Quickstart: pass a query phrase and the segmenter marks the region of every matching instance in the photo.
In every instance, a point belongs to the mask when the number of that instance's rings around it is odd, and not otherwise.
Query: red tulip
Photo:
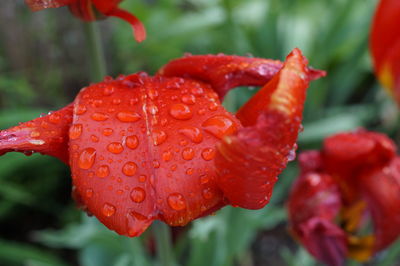
[[[75,197],[80,204],[109,228],[123,235],[132,236],[140,235],[156,218],[173,226],[184,225],[196,218],[210,214],[228,204],[257,210],[267,204],[278,176],[287,164],[289,154],[294,148],[300,126],[306,90],[310,80],[323,76],[325,72],[307,69],[307,61],[296,48],[282,65],[281,61],[233,56],[190,56],[175,60],[166,65],[153,77],[140,73],[120,77],[115,80],[107,78],[102,82],[83,88],[72,104],[51,114],[0,132],[0,154],[11,151],[28,152],[33,151],[55,156],[71,166]],[[221,104],[222,96],[233,87],[243,85],[264,86],[253,98],[234,115],[226,111]]]
[[[137,17],[124,10],[118,8],[119,3],[123,0],[25,0],[29,7],[34,11],[38,11],[47,8],[57,8],[63,6],[68,6],[73,14],[81,19],[85,21],[92,21],[106,17],[111,16],[117,17],[122,19],[126,21],[131,24],[134,30],[134,34],[136,41],[141,42],[146,39],[146,33],[145,29],[143,25]]]
[[[382,84],[387,88],[389,92],[395,99],[400,104],[400,27],[399,29],[400,21],[400,2],[397,0],[381,0],[376,11],[371,30],[370,45],[375,71]]]
[[[361,261],[367,260],[375,253],[385,248],[398,238],[400,231],[400,158],[396,156],[394,143],[384,135],[360,130],[355,132],[338,134],[326,139],[322,151],[311,151],[300,154],[301,175],[294,185],[289,200],[288,205],[291,228],[295,235],[311,254],[324,263],[335,266],[344,265],[344,258],[348,256]],[[373,224],[373,235],[359,236],[360,230],[364,229],[369,219]]]

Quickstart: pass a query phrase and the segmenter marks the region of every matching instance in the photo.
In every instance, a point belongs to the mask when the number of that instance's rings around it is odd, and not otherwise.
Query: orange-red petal
[[[295,151],[295,144],[300,127],[305,96],[309,81],[307,61],[296,48],[288,57],[283,67],[273,79],[266,85],[238,112],[237,116],[245,127],[241,129],[236,133],[225,137],[219,145],[216,160],[216,166],[218,173],[218,184],[231,204],[250,209],[256,209],[261,208],[269,202],[273,186],[278,176],[285,167],[288,161]]]
[[[390,94],[394,96],[397,102],[400,103],[400,27],[398,27],[400,20],[400,2],[397,0],[381,0],[378,6],[373,20],[370,39],[370,45],[375,71],[382,84],[387,88]]]
[[[68,143],[69,139],[68,134],[69,128],[72,121],[72,105],[69,105],[58,111],[50,113],[47,115],[5,130],[0,131],[0,155],[13,151],[22,152],[28,154],[35,152],[53,156],[68,164],[69,157],[68,152]]]
[[[106,13],[104,13],[108,16],[112,16],[117,17],[126,21],[131,24],[132,27],[134,32],[134,36],[136,40],[136,41],[140,43],[146,39],[146,31],[144,26],[140,20],[137,17],[130,13],[124,10],[117,8],[116,8]]]

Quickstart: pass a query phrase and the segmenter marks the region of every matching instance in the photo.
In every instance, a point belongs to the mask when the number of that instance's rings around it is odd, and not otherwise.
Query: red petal
[[[307,64],[307,60],[302,56],[300,51],[296,48],[287,58],[282,70],[265,86],[243,107],[239,111],[237,116],[246,127],[240,130],[235,134],[225,137],[218,147],[218,153],[216,159],[216,166],[219,173],[218,183],[224,194],[233,205],[237,205],[244,208],[255,209],[261,208],[269,202],[273,186],[279,174],[286,166],[290,153],[293,153],[302,117],[302,111],[305,98],[305,93],[309,82]]]
[[[375,251],[381,250],[389,245],[400,236],[400,158],[398,157],[391,161],[389,165],[382,168],[375,169],[371,173],[371,169],[367,169],[359,175],[358,181],[359,183],[359,189],[361,190],[371,212],[374,228],[376,242],[375,245]]]
[[[343,265],[344,258],[347,252],[346,241],[346,236],[343,230],[335,225],[335,220],[340,211],[341,205],[341,198],[337,184],[329,175],[316,173],[311,171],[303,174],[294,184],[288,201],[289,218],[291,229],[299,240],[311,254],[321,261],[329,265]]]
[[[400,28],[398,27],[400,14],[400,2],[397,0],[381,0],[379,4],[374,17],[371,31],[370,46],[376,74],[384,86],[389,89],[390,94],[394,94],[398,103],[400,103]]]
[[[140,20],[137,17],[130,13],[124,10],[117,8],[116,8],[109,12],[104,15],[111,16],[112,16],[120,18],[126,21],[132,25],[134,32],[134,34],[136,41],[140,43],[146,39],[146,31],[144,26]]]
[[[335,225],[335,218],[339,213],[341,206],[341,200],[338,187],[334,181],[330,176],[314,172],[310,172],[301,176],[294,185],[288,201],[289,218],[292,230],[301,243],[306,247],[308,251],[321,261],[329,265],[342,265],[346,252],[346,236],[343,230]]]
[[[178,59],[172,61],[159,70],[159,74],[165,76],[177,76],[191,78],[207,82],[212,85],[221,100],[230,89],[240,86],[261,86],[267,83],[282,67],[282,62],[275,60],[256,58],[251,58],[238,56],[218,55],[203,55],[201,56],[188,56]],[[311,70],[312,80],[325,75],[325,72],[317,70]]]
[[[26,4],[30,7],[32,11],[37,11],[48,8],[57,8],[59,7],[68,5],[78,0],[25,0]]]
[[[28,154],[32,152],[38,152],[56,157],[68,164],[68,132],[72,119],[72,105],[68,105],[67,107],[40,118],[30,121],[9,129],[0,131],[0,155],[12,151],[23,152]]]

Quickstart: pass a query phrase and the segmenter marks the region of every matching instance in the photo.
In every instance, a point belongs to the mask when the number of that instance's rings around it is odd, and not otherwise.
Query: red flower
[[[393,96],[398,103],[400,103],[400,30],[399,26],[400,22],[400,2],[397,0],[381,0],[376,11],[372,26],[370,42],[370,47],[372,55],[375,71],[382,84],[387,88],[389,93]]]
[[[300,155],[301,175],[294,185],[290,196],[288,205],[291,228],[297,238],[316,258],[329,265],[344,265],[344,257],[348,256],[360,261],[364,261],[374,254],[390,245],[400,234],[400,158],[396,156],[394,143],[384,135],[360,130],[355,132],[338,134],[325,140],[322,151],[313,151],[305,152]],[[360,231],[366,228],[369,216],[373,224],[373,235],[359,236]]]
[[[38,11],[47,8],[57,8],[63,6],[68,6],[73,14],[81,19],[85,21],[92,21],[106,17],[111,16],[117,17],[122,19],[126,21],[131,24],[134,30],[135,36],[136,41],[141,42],[146,39],[146,32],[144,27],[142,23],[132,14],[124,10],[118,8],[118,4],[123,0],[25,0],[29,7],[34,11]]]
[[[285,167],[290,153],[294,148],[300,126],[306,90],[310,80],[323,76],[325,72],[307,69],[307,61],[296,48],[282,65],[281,61],[233,56],[190,56],[175,60],[166,65],[153,77],[140,73],[120,77],[115,80],[110,78],[82,89],[72,104],[51,114],[0,132],[0,154],[11,151],[28,152],[34,151],[55,156],[71,166],[75,197],[79,203],[108,227],[122,235],[139,236],[156,218],[173,226],[184,225],[196,218],[207,215],[228,204],[257,210],[267,204],[278,175]],[[253,98],[234,115],[226,111],[219,102],[231,88],[243,85],[264,86]]]

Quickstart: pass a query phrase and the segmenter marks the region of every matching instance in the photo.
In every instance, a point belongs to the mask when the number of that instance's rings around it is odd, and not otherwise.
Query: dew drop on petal
[[[87,189],[85,192],[86,199],[87,198],[91,198],[92,197],[94,192],[93,193],[93,189]]]
[[[205,188],[202,192],[203,197],[206,199],[211,199],[213,196],[213,192],[212,194],[211,188]]]
[[[109,136],[113,134],[113,129],[109,128],[106,128],[105,130],[104,128],[102,134],[105,136]]]
[[[136,113],[137,112],[124,111],[122,112],[117,113],[117,119],[121,121],[122,122],[134,122],[138,121],[141,117],[140,114]]]
[[[178,132],[183,135],[190,139],[192,142],[197,143],[201,143],[203,139],[203,135],[198,127],[185,127],[180,129],[179,130]]]
[[[173,193],[169,195],[167,199],[168,205],[174,210],[181,211],[179,210],[184,210],[186,207],[186,203],[184,197],[179,193]]]
[[[165,151],[164,153],[163,151],[162,157],[163,161],[167,162],[171,160],[172,158],[172,153],[169,151]]]
[[[148,178],[144,175],[140,175],[138,179],[140,180],[138,181],[144,183],[147,179]]]
[[[139,187],[135,187],[131,192],[130,197],[132,201],[136,203],[140,203],[144,201],[146,196],[146,193],[144,189]]]
[[[138,147],[139,141],[137,136],[135,135],[130,136],[126,137],[126,146],[131,149],[136,149]]]
[[[104,88],[103,93],[104,96],[109,96],[113,94],[115,90],[116,89],[112,86],[108,86]]]
[[[174,118],[180,120],[187,120],[191,118],[192,118],[193,114],[189,106],[188,106],[184,104],[175,104],[173,105],[172,105],[169,111],[169,114]]]
[[[182,158],[186,160],[190,160],[194,158],[193,157],[195,156],[195,153],[193,149],[191,148],[184,148],[182,152]]]
[[[196,103],[196,97],[194,95],[190,94],[186,94],[181,97],[181,101],[186,104],[192,105]]]
[[[90,169],[93,165],[95,161],[96,155],[96,150],[93,148],[85,148],[81,153],[79,157],[78,164],[78,166],[82,169]]]
[[[203,149],[203,150],[201,154],[202,158],[207,161],[212,160],[215,156],[215,150],[211,148],[207,148]]]
[[[209,182],[210,181],[210,177],[207,175],[204,175],[200,176],[200,183],[203,185]]]
[[[95,121],[104,121],[108,119],[110,117],[107,114],[99,112],[95,112],[97,113],[93,113],[91,116],[91,118]]]
[[[117,154],[121,153],[123,151],[123,147],[121,143],[117,142],[113,142],[111,143],[107,146],[107,150],[112,153]]]
[[[167,138],[167,134],[164,131],[160,130],[153,130],[152,135],[153,140],[153,144],[157,146],[165,142]]]
[[[113,205],[106,203],[103,206],[102,210],[102,214],[107,217],[110,217],[115,214],[116,210],[116,209]]]
[[[219,115],[210,118],[203,122],[202,126],[203,126],[204,130],[208,132],[216,137],[220,139],[222,139],[224,136],[233,134],[236,130],[236,126],[233,121],[229,118],[225,116]]]
[[[48,120],[52,123],[54,124],[58,124],[61,120],[61,115],[56,113],[54,113],[50,115],[49,116]]]
[[[80,115],[84,114],[87,110],[87,108],[83,105],[78,104],[78,106],[77,104],[74,108],[74,113],[78,115]]]
[[[108,176],[110,172],[109,167],[107,165],[103,165],[101,166],[97,169],[96,174],[99,177],[104,178]]]
[[[137,169],[137,165],[133,162],[128,162],[123,166],[122,171],[126,176],[132,176],[136,173]]]
[[[73,140],[77,139],[81,136],[82,132],[82,124],[74,124],[70,127],[69,134],[69,138]]]

